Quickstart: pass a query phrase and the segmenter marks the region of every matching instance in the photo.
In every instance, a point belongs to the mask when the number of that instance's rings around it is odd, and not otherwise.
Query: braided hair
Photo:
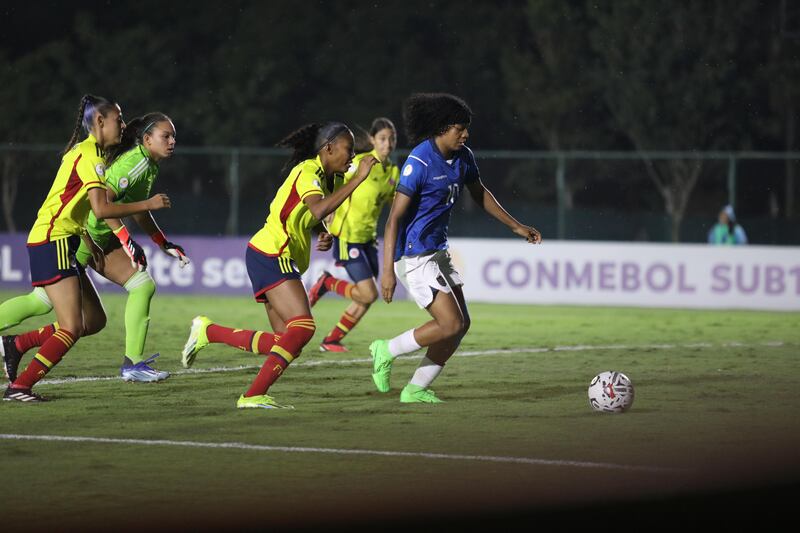
[[[313,123],[302,126],[279,141],[276,146],[292,149],[292,153],[281,171],[285,173],[302,161],[316,156],[325,145],[332,142],[345,132],[353,134],[348,126],[340,122],[328,122],[326,123]]]
[[[94,119],[98,113],[104,117],[109,110],[116,108],[116,103],[103,97],[85,94],[81,100],[75,125],[71,137],[62,153],[62,157],[76,145],[80,137],[82,128],[87,135],[91,131]]]
[[[469,125],[473,115],[472,111],[465,101],[458,97],[447,93],[414,93],[405,101],[403,109],[403,116],[406,135],[411,145],[416,145],[428,138],[440,135],[446,132],[449,127],[455,124]]]
[[[152,131],[156,124],[166,121],[171,122],[171,119],[163,113],[159,112],[151,112],[139,117],[137,117],[129,121],[124,129],[120,143],[109,148],[106,155],[106,163],[109,167],[115,160],[135,146],[143,143],[144,135]]]

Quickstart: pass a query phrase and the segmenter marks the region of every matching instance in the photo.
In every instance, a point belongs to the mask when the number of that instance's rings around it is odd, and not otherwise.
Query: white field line
[[[618,345],[587,345],[557,346],[553,348],[541,347],[477,351],[464,351],[456,352],[453,357],[471,357],[493,355],[514,355],[536,353],[571,352],[613,350],[662,350],[686,348],[694,349],[703,348],[715,348],[715,344],[707,343],[693,343],[687,344]],[[231,372],[258,369],[262,365],[239,365],[235,366],[223,366],[201,369],[183,369],[170,373],[174,375],[188,375]],[[372,363],[372,358],[359,358],[357,359],[333,359],[301,361],[292,364],[292,368],[301,367],[330,366]],[[58,385],[76,383],[95,382],[119,380],[120,376],[89,376],[87,377],[69,377],[43,380],[37,385]],[[718,346],[724,348],[737,347],[780,347],[786,344],[782,341],[769,341],[755,344],[750,344],[735,342],[723,343]],[[420,359],[423,355],[408,355],[399,357],[399,359]]]
[[[213,449],[224,449],[309,454],[317,454],[394,457],[481,462],[506,463],[591,469],[621,470],[654,473],[676,473],[683,470],[668,468],[566,460],[551,460],[523,457],[410,452],[382,450],[325,448],[309,447],[297,447],[258,445],[235,442],[211,442],[110,438],[75,436],[4,434],[0,434],[0,440],[19,441],[69,442],[78,443],[107,444],[142,446],[166,446]]]

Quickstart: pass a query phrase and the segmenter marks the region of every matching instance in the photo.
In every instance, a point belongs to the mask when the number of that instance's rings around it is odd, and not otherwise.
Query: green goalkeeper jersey
[[[142,145],[138,145],[118,157],[105,173],[105,185],[116,194],[115,203],[128,203],[146,200],[150,195],[150,191],[159,171],[159,165],[151,159],[147,150]],[[86,227],[89,234],[100,246],[104,247],[108,240],[114,233],[105,221],[97,219],[91,210]]]

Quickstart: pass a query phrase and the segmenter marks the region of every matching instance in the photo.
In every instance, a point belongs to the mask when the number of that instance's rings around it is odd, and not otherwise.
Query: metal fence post
[[[566,196],[565,168],[566,164],[566,157],[560,152],[557,158],[556,180],[557,202],[557,238],[562,241],[566,235],[565,226]]]
[[[239,168],[239,149],[232,149],[230,154],[229,175],[229,180],[230,194],[228,219],[226,225],[226,235],[238,235],[239,227],[239,203],[240,191]]]
[[[728,161],[728,175],[727,180],[728,198],[728,202],[735,210],[736,206],[736,155],[730,155]]]

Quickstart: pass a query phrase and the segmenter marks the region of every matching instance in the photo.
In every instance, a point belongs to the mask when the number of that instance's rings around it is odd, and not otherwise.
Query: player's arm
[[[138,243],[132,238],[123,222],[118,218],[107,218],[104,220],[111,229],[120,242],[123,250],[128,256],[131,262],[132,267],[140,271],[144,271],[147,266],[147,260],[144,251]],[[106,198],[108,202],[113,204],[117,198],[117,194],[113,187],[109,187],[106,191]]]
[[[404,217],[412,202],[411,196],[401,193],[396,193],[388,216],[384,232],[383,253],[383,266],[381,276],[381,289],[383,298],[388,304],[392,301],[397,282],[393,266],[394,253],[396,245],[400,222]]]
[[[489,214],[510,228],[516,234],[524,238],[530,243],[537,244],[541,242],[541,235],[539,231],[531,226],[524,225],[519,222],[502,207],[493,195],[483,184],[479,178],[466,183],[468,189],[473,200]]]
[[[107,197],[105,188],[95,187],[88,190],[88,195],[92,210],[98,220],[102,220],[110,218],[122,218],[146,211],[158,210],[171,207],[171,205],[168,195],[161,193],[157,194],[146,200],[129,203],[117,203],[109,202]]]
[[[331,195],[324,197],[320,194],[314,194],[306,196],[303,200],[306,204],[314,217],[318,220],[322,220],[337,209],[345,199],[349,197],[356,188],[359,185],[366,179],[372,167],[378,160],[372,156],[368,155],[361,159],[357,169],[353,178],[334,191]]]

